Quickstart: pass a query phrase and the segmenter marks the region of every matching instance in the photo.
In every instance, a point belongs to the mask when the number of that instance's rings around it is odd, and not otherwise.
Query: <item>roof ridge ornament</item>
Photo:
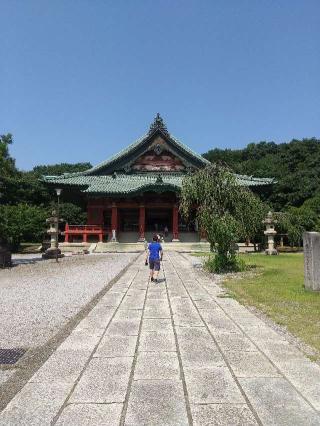
[[[160,173],[159,173],[156,179],[156,183],[163,183],[163,179]]]
[[[153,133],[156,130],[160,130],[169,137],[169,133],[165,124],[162,118],[158,112],[156,116],[154,119],[153,123],[150,125],[149,134]]]

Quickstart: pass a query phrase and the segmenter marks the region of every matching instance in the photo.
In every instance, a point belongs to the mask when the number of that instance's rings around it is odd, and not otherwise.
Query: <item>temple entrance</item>
[[[103,224],[107,229],[111,229],[111,218],[112,214],[111,209],[108,209],[103,211]]]
[[[167,227],[168,228],[168,232],[172,232],[172,209],[168,208],[146,208],[146,232],[159,233],[164,234]]]
[[[139,227],[139,209],[135,208],[130,209],[129,208],[125,209],[119,209],[119,231],[122,232],[133,232],[138,233]]]

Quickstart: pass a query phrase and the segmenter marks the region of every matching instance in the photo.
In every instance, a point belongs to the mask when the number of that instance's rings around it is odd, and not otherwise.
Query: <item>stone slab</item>
[[[195,404],[222,403],[246,403],[236,383],[227,367],[211,367],[213,368],[208,368],[193,370],[185,370],[185,377],[190,403]]]
[[[267,425],[288,426],[299,425],[308,426],[315,426],[320,424],[320,415],[303,399],[289,382],[283,378],[243,378],[239,380],[241,385],[263,424]]]
[[[209,404],[201,405],[191,404],[191,410],[194,426],[210,426],[214,425],[227,426],[254,426],[258,424],[254,416],[248,406],[244,404]]]
[[[118,358],[93,358],[90,362],[83,375],[74,390],[73,394],[71,395],[70,402],[75,403],[122,403],[124,402],[133,361],[133,357],[120,357]]]
[[[83,369],[91,354],[91,351],[73,350],[68,350],[60,350],[55,352],[31,378],[29,382],[38,383],[46,382],[61,383],[69,383],[74,384]]]
[[[144,298],[146,294],[146,289],[137,289],[133,287],[132,287],[128,290],[127,295],[128,296],[130,296]]]
[[[138,355],[134,375],[134,380],[147,379],[180,379],[180,371],[178,358],[176,352],[140,352]]]
[[[225,355],[236,377],[279,377],[282,375],[280,373],[271,363],[264,355],[259,352],[252,352],[230,351],[226,351]]]
[[[122,292],[107,292],[101,299],[99,302],[99,306],[110,307],[118,307],[120,304],[124,296]]]
[[[235,323],[224,314],[222,310],[201,309],[201,315],[203,320],[207,325],[211,332],[214,334],[218,332],[240,333],[240,329],[236,325]]]
[[[137,310],[131,309],[121,309],[121,305],[120,307],[117,311],[114,317],[115,320],[124,319],[139,319],[139,321],[142,317],[142,313],[143,313],[142,309],[135,309]]]
[[[146,425],[186,426],[189,424],[187,414],[183,391],[182,381],[174,380],[139,380],[133,382],[125,423],[126,426]]]
[[[137,340],[137,336],[130,336],[110,335],[106,334],[101,341],[95,353],[94,352],[94,357],[114,357],[129,356],[133,356],[135,352],[136,344]]]
[[[74,426],[72,425],[81,426],[114,426],[119,425],[123,404],[115,403],[109,404],[70,404],[65,407],[56,424],[58,426]]]
[[[172,331],[172,324],[171,319],[168,318],[164,319],[152,319],[146,318],[143,320],[142,327],[142,332],[147,331],[163,331],[167,330]]]
[[[144,305],[145,296],[138,296],[140,297],[134,296],[126,296],[123,300],[121,304],[121,308],[124,309],[142,309]]]
[[[265,327],[266,323],[259,319],[254,315],[249,312],[244,313],[240,311],[237,309],[233,310],[233,308],[230,308],[226,307],[225,310],[232,319],[242,328],[260,327]]]
[[[306,359],[302,361],[300,360],[288,360],[280,362],[279,361],[277,365],[280,370],[293,385],[316,409],[320,411],[320,366]]]
[[[167,298],[165,299],[154,298],[150,299],[151,298],[147,297],[145,307],[145,309],[154,308],[166,309],[170,307],[169,306]]]
[[[256,340],[256,343],[260,350],[264,352],[277,366],[279,362],[285,363],[285,364],[289,362],[294,360],[303,362],[306,359],[302,352],[287,341],[266,341]]]
[[[163,352],[176,351],[176,347],[175,342],[173,331],[166,330],[164,331],[147,331],[141,332],[139,346],[138,351],[141,352],[145,351],[148,352]]]
[[[64,341],[58,348],[57,351],[74,350],[93,351],[101,338],[103,331],[102,329],[90,330],[90,332],[85,329],[81,330],[75,329]]]
[[[151,300],[156,299],[166,301],[167,299],[167,294],[165,290],[150,291],[149,289],[148,294],[148,300]]]
[[[30,383],[29,381],[0,414],[0,426],[14,426],[18,425],[29,426],[38,426],[49,425],[58,412],[72,388],[72,385],[67,383],[52,383],[48,382],[40,383]]]
[[[105,329],[113,316],[116,308],[108,308],[108,310],[106,309],[100,310],[93,313],[91,313],[78,324],[76,328],[78,332],[79,331],[82,330],[86,330],[90,331],[100,329]]]
[[[215,338],[222,351],[233,351],[246,352],[257,351],[257,347],[243,334],[231,333],[216,333]]]
[[[132,319],[118,319],[120,320],[113,319],[109,326],[107,330],[107,335],[131,336],[133,335],[137,336],[139,331],[140,324],[140,320]]]
[[[176,331],[177,335],[179,348],[184,369],[198,369],[216,366],[225,366],[225,363],[219,350],[205,327],[176,327]]]
[[[261,343],[267,346],[272,342],[276,342],[283,341],[284,343],[288,343],[285,338],[285,337],[273,330],[272,328],[265,325],[261,326],[254,323],[250,325],[241,325],[240,327],[243,332],[256,344]]]
[[[195,300],[194,299],[195,304],[199,310],[206,309],[220,309],[218,305],[208,296],[208,298],[207,299],[203,298]]]
[[[168,305],[166,306],[156,306],[146,307],[144,313],[144,318],[171,318],[169,307]]]

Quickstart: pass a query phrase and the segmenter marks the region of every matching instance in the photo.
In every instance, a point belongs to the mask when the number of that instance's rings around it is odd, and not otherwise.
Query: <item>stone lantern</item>
[[[58,246],[59,227],[59,223],[63,221],[63,219],[59,219],[55,209],[52,212],[52,217],[48,218],[46,221],[49,225],[49,230],[48,228],[47,232],[50,236],[50,246],[42,256],[45,259],[56,259],[60,258],[64,256]]]
[[[274,226],[277,222],[273,217],[272,213],[273,212],[269,211],[266,218],[263,222],[265,224],[266,228],[264,232],[268,239],[268,247],[265,251],[266,256],[267,255],[276,255],[279,253],[278,252],[275,248],[274,237],[277,233],[274,227]]]

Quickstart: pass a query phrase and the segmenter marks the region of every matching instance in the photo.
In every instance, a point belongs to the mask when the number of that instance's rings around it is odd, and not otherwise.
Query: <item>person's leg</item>
[[[160,259],[159,261],[155,261],[154,264],[154,268],[153,279],[156,283],[157,281],[160,268]]]
[[[154,279],[154,266],[155,266],[153,261],[149,260],[150,276],[151,281],[155,280]]]
[[[145,265],[148,265],[148,254],[149,256],[148,250],[146,250],[145,257]]]

